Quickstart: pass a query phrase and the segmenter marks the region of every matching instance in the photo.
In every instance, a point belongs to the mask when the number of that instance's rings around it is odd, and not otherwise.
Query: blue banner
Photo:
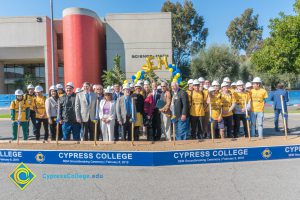
[[[212,149],[187,150],[181,151],[144,152],[136,151],[120,152],[122,151],[78,151],[34,150],[10,150],[0,149],[0,163],[18,163],[23,162],[29,164],[45,164],[68,165],[93,165],[116,166],[155,166],[174,165],[197,164],[232,162],[259,161],[264,160],[289,159],[294,158],[300,158],[300,145],[293,145],[289,146],[280,146],[260,147],[238,148]]]

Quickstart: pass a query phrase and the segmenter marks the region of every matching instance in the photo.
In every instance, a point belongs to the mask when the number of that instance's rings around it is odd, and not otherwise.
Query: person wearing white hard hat
[[[63,140],[70,140],[71,131],[72,133],[73,140],[78,141],[80,140],[80,131],[81,127],[80,123],[78,123],[76,119],[75,106],[76,95],[74,92],[74,83],[70,82],[66,84],[66,91],[65,95],[61,96],[59,99],[59,115],[58,113],[60,124],[62,124]]]
[[[205,114],[203,122],[203,126],[204,138],[208,138],[210,132],[209,123],[209,107],[206,103],[205,110]],[[207,100],[209,92],[208,90],[210,86],[210,82],[209,80],[205,80],[204,82],[203,89],[204,87],[203,91],[206,98]]]
[[[203,91],[203,86],[204,85],[200,84],[199,80],[195,79],[193,82],[193,89],[188,96],[189,96],[190,113],[191,129],[191,138],[189,139],[197,139],[199,140],[204,138],[204,132],[203,127],[204,125],[205,107],[207,99]]]
[[[245,89],[247,93],[248,91],[249,95],[252,89],[253,89],[252,84],[251,82],[247,82],[245,85]]]
[[[162,92],[160,97],[160,101],[164,103],[162,105],[159,109],[159,110],[161,113],[161,120],[162,134],[164,134],[167,141],[170,141],[171,139],[171,119],[170,121],[171,112],[170,108],[171,102],[171,94],[168,88],[168,86],[166,82],[162,82],[161,84]]]
[[[114,100],[113,99],[112,94],[113,92],[111,88],[109,87],[107,87],[104,91],[104,99],[101,100],[99,106],[99,118],[101,122],[101,129],[102,133],[103,141],[114,141],[114,133],[115,115],[116,105]]]
[[[116,106],[116,114],[118,122],[122,127],[123,131],[123,137],[122,139],[130,141],[131,139],[132,122],[133,124],[135,120],[135,105],[132,101],[134,100],[131,97],[130,85],[129,84],[125,84],[123,88],[124,95],[117,99]]]
[[[159,141],[161,138],[161,119],[159,110],[156,106],[157,103],[160,98],[161,93],[158,91],[157,87],[158,87],[156,82],[155,81],[151,83],[152,89],[152,94],[154,106],[154,109],[152,119],[152,127],[154,139],[155,141]]]
[[[23,95],[23,91],[19,89],[18,89],[15,91],[16,99],[12,101],[10,105],[10,109],[12,124],[12,131],[13,129],[12,136],[12,140],[17,140],[18,129],[18,125],[22,127],[23,135],[23,139],[26,140],[28,139],[28,123],[30,111],[30,108],[27,100],[25,100]]]
[[[201,78],[198,78],[198,80],[200,83],[200,84],[204,85],[205,79],[203,77],[199,77]]]
[[[121,87],[120,84],[114,84],[113,88],[114,90],[113,95],[113,99],[116,103],[118,99],[119,98],[125,94],[121,91]],[[114,132],[115,136],[114,134],[115,141],[118,141],[120,137],[121,127],[122,126],[118,123],[117,119],[115,119]],[[125,84],[128,85],[130,84]],[[124,87],[123,88],[124,90]]]
[[[76,94],[82,91],[81,88],[76,88],[75,92]]]
[[[36,97],[34,100],[34,108],[36,112],[36,130],[35,132],[36,140],[40,140],[40,133],[42,123],[43,125],[45,133],[44,136],[44,141],[48,141],[49,134],[48,123],[48,117],[46,113],[45,104],[46,98],[43,94],[43,88],[40,86],[36,86],[35,89]]]
[[[29,119],[31,122],[33,126],[32,130],[34,135],[36,128],[36,121],[35,116],[36,114],[34,108],[34,100],[36,96],[34,92],[34,88],[36,88],[31,84],[30,83],[27,87],[27,90],[25,94],[24,95],[24,99],[27,100],[30,108],[30,115]],[[29,128],[30,123],[28,123],[28,128]],[[28,130],[28,134],[29,134],[29,130]]]
[[[260,78],[259,77],[255,77],[252,82],[253,85],[253,89],[251,91],[251,136],[254,137],[255,135],[256,123],[257,125],[258,134],[259,138],[263,138],[263,131],[264,111],[265,101],[268,97],[268,94],[266,90],[261,87],[262,82]]]
[[[145,128],[145,132],[147,136],[147,141],[151,141],[153,142],[155,141],[155,137],[153,129],[153,116],[155,105],[156,105],[154,101],[153,94],[152,92],[149,84],[144,84],[145,97],[144,104],[144,109],[143,124]]]
[[[215,79],[212,83],[212,85],[215,89],[215,91],[220,91],[220,83],[216,80]]]
[[[236,88],[236,82],[232,82],[231,87],[232,90],[235,90]]]
[[[232,94],[229,90],[229,85],[227,82],[223,82],[221,85],[222,90],[219,97],[221,101],[222,107],[222,118],[224,122],[224,129],[226,126],[226,135],[228,138],[232,137],[232,132],[233,116],[233,112],[232,112],[236,104],[236,100],[234,94]],[[220,132],[221,136],[221,138],[224,138],[224,133]]]
[[[204,83],[204,89],[208,90],[210,86],[211,85],[209,80],[205,80]]]
[[[222,105],[221,100],[219,96],[219,90],[216,90],[215,87],[212,86],[208,88],[209,94],[207,99],[207,103],[211,109],[210,118],[210,125],[212,122],[213,126],[213,132],[211,132],[211,137],[214,136],[214,138],[217,138],[221,135],[219,134],[224,135],[224,121],[222,117]]]
[[[240,123],[242,120],[243,124],[244,134],[247,138],[248,137],[247,118],[250,116],[246,116],[246,109],[249,110],[250,108],[250,97],[249,93],[245,91],[243,81],[240,80],[236,82],[236,87],[237,87],[234,94],[236,101],[236,105],[234,109],[234,137],[237,138],[240,132]]]
[[[50,132],[51,136],[50,136],[52,141],[56,140],[56,132],[57,120],[58,112],[57,114],[58,103],[59,95],[58,97],[57,89],[55,85],[52,85],[49,89],[49,97],[47,98],[45,102],[46,112],[48,119],[49,126],[50,128]],[[60,133],[58,139],[61,140],[62,136],[62,132],[60,131],[58,132]]]
[[[76,95],[75,105],[76,119],[78,123],[81,123],[83,130],[83,135],[82,139],[85,141],[94,141],[94,132],[96,123],[93,121],[98,119],[98,112],[96,115],[96,110],[97,98],[96,94],[90,91],[91,90],[91,86],[89,82],[84,82],[83,85],[84,90]]]
[[[65,93],[65,91],[63,85],[59,83],[60,84],[56,84],[56,86],[59,97],[63,96]]]
[[[133,98],[135,107],[134,124],[134,140],[138,141],[139,139],[139,128],[143,126],[143,122],[144,104],[144,98],[142,94],[142,87],[144,87],[140,84],[138,82],[135,86],[135,90],[133,94],[130,96]],[[129,141],[131,141],[131,133],[128,138]]]
[[[223,82],[229,83],[228,84],[229,86],[231,83],[231,81],[229,77],[225,77],[223,80]]]
[[[187,92],[188,95],[193,89],[193,82],[194,80],[193,79],[189,79],[188,82],[188,88],[186,92]]]

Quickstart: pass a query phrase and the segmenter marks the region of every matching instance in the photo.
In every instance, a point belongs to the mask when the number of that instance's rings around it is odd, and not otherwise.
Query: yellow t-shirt
[[[19,115],[19,105],[20,107],[19,102],[21,105],[21,114],[20,121],[22,122],[26,121],[26,109],[30,107],[29,106],[28,101],[24,100],[21,101],[15,100],[11,102],[10,109],[15,111],[15,116],[14,121],[18,121]]]
[[[33,95],[25,94],[23,98],[28,101],[29,106],[30,108],[30,110],[34,110],[34,103],[35,95]]]
[[[266,90],[262,88],[261,88],[257,90],[256,89],[252,89],[251,92],[251,112],[263,112],[264,110],[264,101],[267,97],[268,99],[268,94]]]
[[[248,92],[236,92],[232,95],[234,95],[236,102],[236,108],[239,110],[247,108],[245,106],[245,101],[247,105],[248,101],[249,103],[250,97],[250,96]]]
[[[43,118],[43,119],[47,118],[47,116],[45,110],[45,102],[46,98],[44,96],[42,97],[38,97],[38,95],[35,99],[35,105],[34,105],[36,109],[36,118],[37,118],[41,119],[40,115],[41,115],[45,114]]]
[[[208,93],[209,93],[207,89],[203,89],[203,92],[206,100],[208,97]],[[205,106],[205,113],[209,113],[209,107],[206,103]]]
[[[205,96],[204,92],[199,92],[193,91],[192,93],[191,91],[188,97],[189,97],[190,113],[191,116],[205,116],[204,107],[206,103],[207,98]]]
[[[221,100],[219,97],[220,96],[211,96],[210,99],[212,112],[211,116],[212,114],[211,118],[214,120],[218,120],[219,116],[220,116],[221,110],[222,105]]]
[[[233,115],[233,111],[228,112],[230,108],[232,105],[232,104],[236,102],[234,95],[231,92],[227,94],[221,93],[220,92],[220,96],[219,94],[221,100],[222,106],[222,112],[226,111],[227,112],[229,113],[226,114],[222,114],[223,117],[231,116]]]

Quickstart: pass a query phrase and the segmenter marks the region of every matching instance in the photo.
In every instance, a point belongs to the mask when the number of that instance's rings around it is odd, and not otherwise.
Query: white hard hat
[[[137,84],[138,84],[142,85],[143,83],[143,81],[142,80],[138,80]]]
[[[236,86],[236,82],[234,82],[230,85],[232,86]]]
[[[247,82],[245,85],[246,88],[252,87],[252,83],[251,82]]]
[[[197,80],[200,82],[205,82],[205,79],[202,77],[201,77]]]
[[[16,97],[17,96],[22,95],[24,94],[22,90],[21,89],[17,89],[15,92]]]
[[[82,91],[81,88],[76,88],[75,93],[78,93]]]
[[[243,81],[239,80],[236,82],[237,87],[238,86],[244,85]]]
[[[199,85],[200,83],[196,78],[193,82],[193,85]]]
[[[74,84],[72,82],[68,82],[66,85],[66,87],[69,86],[73,88],[74,88]]]
[[[194,79],[193,81],[193,79],[189,79],[188,82],[188,84],[193,84]]]
[[[209,87],[208,91],[210,92],[215,91],[215,88],[213,87]]]
[[[96,85],[93,85],[92,89],[95,90],[96,89]]]
[[[161,85],[160,85],[156,88],[159,90],[161,90]]]
[[[221,85],[221,87],[229,86],[230,85],[226,82],[223,82]]]
[[[62,84],[57,84],[56,87],[58,89],[64,89],[64,88]]]
[[[43,88],[42,87],[38,85],[38,86],[35,87],[35,92],[42,92],[43,90]]]
[[[109,94],[113,93],[112,89],[109,85],[104,91],[104,93],[108,94],[111,93]]]
[[[31,84],[30,83],[27,87],[27,89],[34,89],[35,87]]]
[[[261,83],[262,82],[260,77],[255,77],[252,82],[255,83]]]
[[[131,82],[129,85],[130,88],[133,88],[134,86],[133,82],[132,84]]]
[[[141,87],[143,86],[139,83],[137,83],[137,85],[136,83],[134,87]]]
[[[215,80],[212,82],[212,86],[219,86],[220,85],[218,81]]]
[[[53,85],[48,89],[51,90],[57,90],[57,87],[54,85]]]
[[[123,85],[123,89],[130,89],[130,85],[128,83]]]
[[[225,77],[223,80],[223,82],[231,82],[229,77]]]
[[[149,85],[151,83],[147,80],[145,80],[144,83],[144,85]]]

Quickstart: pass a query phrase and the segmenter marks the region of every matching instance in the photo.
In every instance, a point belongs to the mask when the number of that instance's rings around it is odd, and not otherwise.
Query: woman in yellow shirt
[[[219,138],[221,134],[222,135],[224,136],[224,122],[222,116],[222,104],[219,95],[219,91],[214,88],[216,87],[210,87],[208,91],[209,91],[208,99],[207,100],[207,104],[209,104],[211,108],[210,117],[210,123],[213,123],[214,132],[210,134],[214,134],[216,138]]]
[[[205,107],[207,99],[203,91],[203,86],[196,78],[193,82],[193,90],[188,94],[189,96],[190,113],[191,125],[191,139],[203,139],[204,137],[204,127]]]
[[[43,126],[45,131],[44,141],[47,141],[48,139],[49,134],[48,125],[48,118],[46,113],[45,104],[46,98],[43,94],[43,89],[41,86],[37,86],[35,87],[36,97],[34,101],[34,106],[36,113],[36,122],[37,128],[35,133],[36,139],[37,140],[41,139],[40,138],[40,133],[41,125],[43,122]]]
[[[228,138],[232,137],[233,117],[233,112],[232,112],[236,104],[236,101],[234,95],[229,91],[229,87],[228,83],[224,82],[221,84],[222,92],[220,93],[220,97],[222,105],[222,115],[224,122],[224,127],[226,127],[227,131],[226,131],[227,133],[226,134]],[[222,135],[221,136],[222,138]]]

